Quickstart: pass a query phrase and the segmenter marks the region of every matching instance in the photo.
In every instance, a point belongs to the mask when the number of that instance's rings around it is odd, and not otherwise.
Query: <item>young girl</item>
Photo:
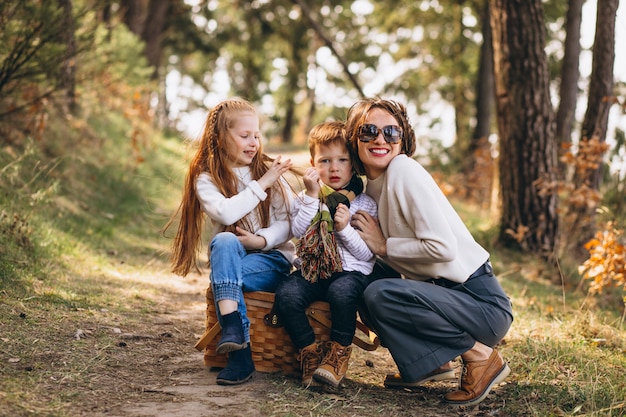
[[[227,366],[217,374],[217,383],[223,385],[241,384],[250,379],[255,370],[250,348],[249,322],[242,292],[257,291],[274,291],[280,281],[290,273],[295,252],[291,238],[289,214],[291,198],[288,185],[280,176],[291,168],[291,160],[281,161],[281,157],[272,160],[262,152],[259,118],[252,104],[240,98],[231,98],[216,105],[208,115],[198,148],[191,162],[184,186],[182,201],[176,213],[165,228],[170,226],[176,217],[181,216],[172,250],[172,272],[185,277],[192,267],[199,272],[196,262],[205,216],[210,218],[213,226],[210,238],[209,256],[210,278],[218,319],[222,327],[221,338],[217,345],[217,353],[228,353]]]

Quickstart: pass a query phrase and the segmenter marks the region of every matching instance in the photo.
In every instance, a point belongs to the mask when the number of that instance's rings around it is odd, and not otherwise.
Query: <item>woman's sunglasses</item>
[[[381,131],[386,142],[389,143],[397,143],[401,141],[402,137],[402,131],[399,127],[391,125],[384,126],[380,131],[377,126],[373,124],[365,124],[359,127],[359,140],[362,142],[366,142],[375,141]]]

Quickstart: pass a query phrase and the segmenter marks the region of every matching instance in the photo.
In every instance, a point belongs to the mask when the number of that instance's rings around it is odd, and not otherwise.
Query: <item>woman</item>
[[[365,316],[393,357],[401,374],[387,375],[385,386],[416,386],[428,381],[452,378],[454,374],[450,361],[460,355],[463,363],[459,390],[446,394],[444,402],[454,405],[473,405],[483,401],[494,385],[504,380],[511,370],[494,347],[506,334],[513,320],[511,304],[495,276],[489,262],[489,253],[478,244],[433,179],[419,163],[410,157],[415,151],[415,136],[403,104],[383,99],[363,99],[354,104],[348,112],[346,129],[357,172],[367,176],[367,192],[378,204],[378,220],[363,212],[357,212],[353,217],[352,223],[369,247],[384,264],[385,268],[377,268],[373,275],[374,280],[364,292]]]

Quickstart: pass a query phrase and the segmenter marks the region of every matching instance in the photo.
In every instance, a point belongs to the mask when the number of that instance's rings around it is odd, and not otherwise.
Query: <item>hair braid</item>
[[[220,192],[228,198],[238,194],[238,179],[232,169],[233,147],[230,130],[242,114],[258,114],[252,103],[237,97],[223,101],[212,108],[207,116],[202,134],[197,143],[197,149],[191,159],[183,190],[183,195],[179,208],[166,225],[164,231],[172,225],[177,217],[181,216],[177,232],[172,245],[171,263],[173,272],[184,277],[192,267],[198,270],[197,261],[198,250],[201,245],[202,228],[206,217],[196,193],[196,182],[199,175],[205,173],[211,176],[214,183]],[[270,213],[272,202],[278,200],[272,197],[277,191],[284,196],[285,190],[279,180],[267,191],[268,197],[258,204],[255,210],[262,227],[268,227],[271,219]],[[264,153],[260,142],[258,150],[250,165],[252,179],[257,180],[266,173],[272,160]],[[227,231],[234,231],[237,226],[254,233],[253,227],[247,215],[234,224],[225,226]],[[289,201],[284,197],[282,201]]]

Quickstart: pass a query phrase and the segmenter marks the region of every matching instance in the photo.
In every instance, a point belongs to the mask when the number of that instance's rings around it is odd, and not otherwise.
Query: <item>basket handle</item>
[[[379,337],[358,319],[356,323],[358,329],[368,337],[368,340],[362,339],[355,334],[352,342],[363,350],[370,351],[375,351],[380,345]],[[221,328],[218,321],[211,328],[206,330],[205,332],[194,346],[198,351],[203,351],[214,337],[220,332]],[[315,320],[326,328],[330,329],[333,323],[322,313],[310,306],[306,311],[307,316]]]
[[[355,333],[352,342],[363,350],[370,351],[374,351],[380,346],[380,342],[378,336],[362,322],[357,319],[356,325],[358,330],[367,335],[367,340],[359,338]],[[307,316],[315,320],[326,328],[330,329],[333,323],[322,313],[317,314],[319,311],[312,307],[308,307],[306,311]]]
[[[195,345],[194,347],[199,351],[203,351],[208,345],[213,338],[221,331],[221,327],[218,321],[210,329],[206,329],[205,333],[201,337]]]

